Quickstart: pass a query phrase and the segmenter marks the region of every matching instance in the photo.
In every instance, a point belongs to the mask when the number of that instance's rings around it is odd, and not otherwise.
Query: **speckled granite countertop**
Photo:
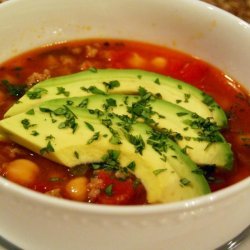
[[[235,15],[238,16],[248,22],[250,22],[250,0],[203,0],[203,1],[217,6],[225,10],[230,12]]]

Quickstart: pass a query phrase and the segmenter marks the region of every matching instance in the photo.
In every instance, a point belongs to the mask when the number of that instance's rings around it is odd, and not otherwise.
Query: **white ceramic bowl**
[[[84,204],[48,197],[23,188],[0,177],[0,235],[22,248],[35,250],[92,249],[134,249],[139,250],[164,249],[194,249],[211,250],[226,242],[236,235],[250,224],[250,177],[233,186],[206,196],[192,200],[170,204],[130,207],[119,207]],[[206,61],[211,63],[250,88],[250,28],[248,24],[216,8],[196,0],[93,0],[12,0],[0,5],[0,62],[24,51],[43,45],[73,39],[96,38],[121,38],[145,41],[177,49],[201,58]]]

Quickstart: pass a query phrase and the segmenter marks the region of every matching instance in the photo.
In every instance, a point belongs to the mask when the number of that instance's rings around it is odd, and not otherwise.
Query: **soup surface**
[[[132,41],[104,40],[85,40],[53,45],[34,50],[16,57],[0,65],[0,114],[1,120],[8,108],[22,96],[27,89],[41,81],[52,77],[70,74],[92,68],[112,68],[127,69],[132,68],[141,69],[158,73],[182,80],[195,86],[212,96],[225,111],[229,121],[228,127],[221,132],[232,147],[234,154],[234,165],[232,171],[219,170],[212,166],[204,166],[205,175],[213,192],[233,184],[245,178],[250,175],[250,105],[249,94],[237,82],[214,67],[200,60],[179,52],[153,45]],[[10,141],[2,140],[0,144],[0,175],[10,180],[34,190],[54,196],[74,200],[94,203],[109,204],[147,204],[146,192],[139,179],[128,173],[123,173],[101,170],[94,170],[84,166],[79,166],[71,169],[48,160]]]

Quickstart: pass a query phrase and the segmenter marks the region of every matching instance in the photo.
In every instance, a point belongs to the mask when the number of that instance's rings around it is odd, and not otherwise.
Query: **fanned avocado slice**
[[[69,107],[78,107],[87,108],[91,110],[100,110],[103,112],[111,112],[116,114],[127,123],[129,127],[129,118],[131,118],[135,121],[140,121],[158,129],[163,129],[182,149],[197,165],[213,165],[230,170],[232,167],[233,159],[233,155],[230,144],[228,144],[218,130],[218,128],[215,124],[211,123],[209,119],[203,119],[195,113],[189,111],[179,106],[169,102],[155,98],[153,95],[141,88],[140,92],[140,96],[124,95],[92,95],[85,97],[75,97],[58,99],[57,103],[61,105],[65,105]]]
[[[103,156],[111,152],[115,152],[119,154],[119,163],[121,168],[126,168],[133,173],[141,180],[147,192],[147,199],[149,203],[162,203],[192,198],[211,192],[208,183],[195,164],[179,147],[163,133],[153,129],[146,124],[136,122],[127,127],[123,120],[112,113],[108,114],[97,109],[93,110],[89,110],[81,107],[70,107],[67,105],[62,105],[58,98],[41,104],[35,108],[0,121],[0,131],[4,133],[10,139],[51,160],[70,167],[85,163],[92,163],[105,161]],[[132,162],[133,168],[129,168]]]
[[[147,71],[130,69],[92,69],[82,72],[70,75],[48,79],[35,85],[15,104],[6,112],[5,117],[8,117],[23,112],[40,103],[47,100],[66,97],[83,96],[91,94],[109,93],[130,94],[137,94],[140,87],[144,88],[148,91],[161,96],[161,98],[170,102],[177,104],[182,107],[193,112],[204,118],[209,118],[220,127],[226,127],[227,123],[227,119],[225,113],[213,99],[213,98],[195,87],[181,81],[165,76]]]

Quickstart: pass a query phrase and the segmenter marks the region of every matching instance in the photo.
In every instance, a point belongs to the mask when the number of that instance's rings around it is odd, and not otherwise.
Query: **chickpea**
[[[61,192],[60,188],[57,188],[53,189],[45,193],[46,194],[50,196],[52,196],[56,197],[61,198]]]
[[[85,201],[87,198],[87,185],[88,181],[86,177],[76,177],[68,182],[65,187],[63,192],[65,197],[72,200],[79,201]]]
[[[161,57],[156,57],[154,58],[153,58],[151,62],[153,66],[159,69],[162,69],[166,67],[167,65],[167,60],[165,58]]]
[[[25,159],[18,159],[13,161],[12,161],[4,165],[5,171],[5,175],[7,179],[24,186],[29,186],[33,184],[38,176],[39,172],[39,167],[33,162],[29,160]]]
[[[136,53],[133,53],[129,59],[128,58],[128,62],[131,66],[136,67],[142,67],[146,64],[146,60],[143,57]]]

